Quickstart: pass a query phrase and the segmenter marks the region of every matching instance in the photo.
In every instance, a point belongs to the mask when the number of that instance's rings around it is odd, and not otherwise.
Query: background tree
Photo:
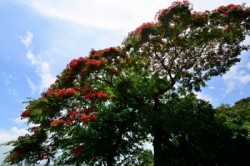
[[[216,109],[216,114],[217,118],[223,122],[226,126],[232,130],[233,130],[235,136],[245,136],[249,138],[250,138],[250,98],[248,97],[249,98],[245,98],[238,101],[231,107],[229,105],[225,104],[223,104],[217,108]]]
[[[9,143],[14,146],[5,161],[11,164],[23,162],[34,163],[41,160],[53,161],[59,164],[74,164],[79,165],[84,163],[94,165],[112,165],[123,162],[134,162],[141,144],[151,134],[153,138],[154,154],[154,166],[164,166],[167,151],[165,146],[168,142],[169,132],[164,131],[168,129],[169,119],[165,116],[169,105],[174,99],[200,89],[211,77],[223,74],[240,59],[238,57],[242,50],[247,50],[248,46],[241,45],[241,43],[249,33],[250,23],[250,8],[238,5],[223,6],[213,11],[195,12],[187,1],[175,2],[168,8],[159,11],[154,22],[144,24],[131,33],[124,41],[122,47],[109,48],[97,51],[93,49],[88,57],[72,60],[51,87],[37,99],[29,101],[26,109],[21,116],[28,119],[28,123],[33,123],[35,127],[30,128],[30,134]],[[190,110],[203,110],[205,117],[209,119],[210,114],[206,114],[210,106],[204,107],[192,107],[188,105]],[[187,134],[182,135],[179,130],[171,130],[174,136],[181,135],[180,142]],[[194,127],[196,122],[200,123],[196,115],[190,123],[190,127]],[[191,137],[194,132],[184,131]],[[173,118],[178,118],[179,114],[173,114]],[[181,112],[186,110],[180,105]]]
[[[216,109],[215,114],[216,118],[223,127],[227,129],[226,133],[223,134],[224,138],[228,138],[223,142],[224,147],[223,151],[221,153],[225,155],[220,155],[222,161],[226,161],[228,165],[247,165],[250,161],[248,154],[250,153],[250,129],[249,131],[250,125],[249,126],[250,118],[250,98],[248,97],[249,98],[245,98],[238,101],[232,106],[226,105],[228,104],[223,104],[217,108]]]
[[[202,100],[197,99],[192,95],[188,95],[184,97],[176,97],[172,99],[161,108],[165,111],[161,119],[165,119],[165,123],[163,129],[164,134],[162,147],[162,151],[164,158],[164,165],[184,165],[188,166],[195,165],[247,165],[250,161],[248,155],[250,151],[250,141],[246,135],[240,134],[234,129],[227,125],[227,123],[224,119],[218,118],[216,109],[213,109],[209,103]],[[220,115],[224,114],[220,110]],[[228,112],[225,108],[224,113]],[[248,108],[248,114],[250,111]]]

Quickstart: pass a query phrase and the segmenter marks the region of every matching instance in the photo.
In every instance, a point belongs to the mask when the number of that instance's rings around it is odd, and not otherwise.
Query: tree
[[[129,52],[131,57],[137,57],[142,66],[141,69],[150,72],[149,77],[157,80],[152,93],[151,100],[152,106],[151,111],[157,114],[161,114],[160,107],[164,98],[164,94],[171,94],[173,91],[184,92],[195,90],[196,91],[200,90],[200,87],[205,85],[205,81],[209,80],[213,76],[220,75],[224,73],[239,60],[238,56],[240,52],[249,48],[249,46],[240,45],[241,43],[249,33],[249,8],[238,5],[234,5],[222,6],[212,11],[198,12],[192,11],[192,7],[187,0],[182,2],[174,2],[169,8],[160,10],[156,16],[156,22],[146,23],[141,26],[134,31],[130,33],[128,37],[124,40],[125,49]],[[154,138],[153,142],[154,150],[154,166],[163,165],[162,148],[163,131],[164,121],[158,121],[153,122],[151,132]]]
[[[159,11],[154,22],[144,24],[128,35],[121,47],[113,47],[101,50],[92,50],[88,57],[82,57],[72,60],[50,88],[37,99],[28,101],[28,105],[21,116],[28,119],[28,123],[33,123],[35,127],[30,128],[30,135],[23,136],[9,143],[14,146],[5,161],[11,164],[23,162],[32,163],[42,160],[52,161],[59,164],[72,164],[111,165],[129,162],[133,163],[137,160],[135,156],[140,151],[142,142],[148,139],[149,134],[153,136],[154,156],[154,166],[164,166],[164,145],[165,137],[164,132],[168,119],[164,118],[169,102],[179,96],[199,90],[211,77],[223,74],[233,65],[239,61],[238,57],[242,51],[250,47],[240,44],[249,33],[250,25],[250,9],[242,5],[233,5],[223,6],[213,11],[195,12],[187,1],[175,2],[168,8]]]
[[[250,107],[249,103],[250,99],[249,97],[245,98],[238,101],[232,106],[225,104],[223,104],[217,108],[216,109],[215,114],[216,118],[219,122],[221,124],[227,129],[227,133],[224,134],[224,136],[228,136],[228,140],[224,142],[225,146],[223,152],[223,156],[221,155],[222,160],[229,162],[226,164],[231,165],[245,165],[250,162],[249,156],[248,155],[250,152],[250,134],[249,136],[250,131],[250,127],[249,123],[250,119]]]
[[[216,114],[217,118],[221,120],[226,126],[232,130],[233,130],[235,136],[239,135],[240,136],[245,136],[249,138],[250,138],[250,97],[246,98],[245,98],[238,101],[231,107],[229,105],[223,104],[216,109]]]
[[[170,100],[168,103],[164,105],[164,112],[161,118],[166,120],[163,129],[163,135],[162,152],[164,157],[163,161],[164,165],[183,165],[187,166],[198,165],[228,165],[232,166],[241,165],[247,165],[250,161],[248,155],[250,151],[250,141],[247,136],[243,134],[239,134],[239,130],[230,127],[226,121],[217,116],[217,109],[213,109],[211,105],[207,102],[196,98],[192,95],[188,95],[184,97],[176,97]],[[220,115],[227,114],[226,108],[223,113],[220,110]],[[241,116],[245,118],[248,116]]]
[[[31,134],[18,138],[18,140],[10,143],[15,147],[9,154],[6,161],[12,164],[18,163],[24,160],[27,164],[34,163],[40,160],[46,160],[49,164],[51,159],[56,164],[74,164],[79,165],[83,163],[100,165],[103,164],[112,165],[116,162],[125,162],[128,157],[131,161],[131,154],[135,153],[139,150],[140,140],[144,139],[145,135],[135,123],[141,114],[134,115],[139,108],[139,105],[130,100],[128,96],[122,94],[121,83],[123,79],[120,75],[121,69],[130,58],[119,48],[109,48],[97,51],[92,50],[89,57],[76,59],[72,60],[53,85],[38,99],[29,101],[25,111],[21,115],[22,118],[27,118],[29,123],[35,124],[35,127],[30,128]],[[56,156],[60,156],[55,159],[53,159]]]

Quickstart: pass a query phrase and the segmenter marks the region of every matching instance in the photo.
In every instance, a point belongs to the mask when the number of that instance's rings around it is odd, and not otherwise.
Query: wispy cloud
[[[241,90],[244,87],[250,83],[250,73],[248,67],[248,65],[243,64],[239,64],[237,65],[232,67],[227,73],[222,76],[222,78],[225,82],[226,86],[226,90],[224,94],[224,96],[228,95],[231,92],[236,89],[236,88]]]
[[[51,74],[50,67],[49,63],[41,58],[42,57],[36,56],[30,51],[28,51],[27,56],[27,58],[36,69],[36,71],[38,74],[38,75],[40,78],[39,92],[41,92],[46,89],[55,81],[55,77]],[[34,83],[33,85],[31,81],[29,83],[32,85],[33,91],[36,86]]]
[[[39,56],[34,55],[32,51],[29,47],[32,43],[33,34],[32,33],[28,31],[24,36],[20,36],[20,39],[21,41],[27,49],[27,52],[26,57],[35,68],[35,69],[37,73],[40,78],[40,83],[38,86],[33,83],[29,77],[27,79],[29,85],[32,91],[32,93],[35,93],[39,87],[39,92],[41,92],[46,89],[54,82],[55,78],[51,73],[50,68],[49,62],[46,61]]]
[[[124,1],[110,0],[94,0],[90,1],[82,0],[74,0],[74,2],[69,1],[65,0],[56,0],[52,1],[40,0],[32,1],[34,0],[23,0],[21,2],[40,14],[45,17],[54,18],[61,20],[70,22],[74,24],[92,27],[99,28],[103,28],[123,30],[132,30],[142,23],[146,21],[152,21],[156,12],[161,9],[169,6],[172,2],[177,0],[159,0],[155,1],[149,0],[128,0]],[[203,1],[197,0],[190,0],[194,5],[195,10],[210,10],[222,5],[233,3],[239,4],[244,3],[245,0],[211,0],[205,6]]]
[[[202,99],[209,102],[210,103],[214,105],[218,104],[217,103],[217,101],[218,99],[208,94],[205,94],[201,92],[195,92],[195,93],[197,97],[197,98]]]
[[[18,92],[17,92],[16,88],[12,87],[9,87],[8,90],[8,95],[12,96],[16,96],[17,97],[18,96]]]
[[[5,81],[5,85],[8,85],[6,86],[10,85],[13,80],[15,80],[15,77],[12,75],[10,74],[6,76]]]
[[[31,90],[31,93],[34,94],[36,93],[38,88],[32,80],[28,77],[27,76],[27,81],[29,86]]]
[[[85,1],[79,0],[75,0],[74,3],[65,0],[45,1],[35,1],[27,0],[22,2],[40,14],[45,17],[54,18],[72,23],[78,25],[92,27],[102,29],[102,28],[109,29],[126,30],[126,31],[134,29],[140,23],[147,21],[152,21],[156,12],[159,10],[162,5],[167,6],[172,2],[167,2],[163,0],[154,1],[146,0],[137,0],[139,1],[129,0],[125,1],[109,0],[104,1],[100,0]]]
[[[26,48],[30,48],[28,47],[30,46],[32,42],[33,34],[29,31],[28,30],[24,36],[19,36],[20,40],[25,46]]]
[[[16,124],[20,126],[21,125],[27,123],[27,119],[21,119],[21,117],[18,117],[13,120]]]

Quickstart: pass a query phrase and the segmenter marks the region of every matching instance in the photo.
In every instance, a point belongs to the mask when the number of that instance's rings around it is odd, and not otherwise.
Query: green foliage
[[[250,98],[248,97],[249,98],[245,98],[238,101],[231,107],[228,105],[223,105],[219,106],[216,110],[216,115],[220,121],[221,121],[229,128],[234,132],[235,137],[238,136],[247,136],[249,140],[250,136]]]
[[[142,151],[139,155],[138,158],[138,166],[153,166],[153,155],[152,151],[147,149],[147,150]]]

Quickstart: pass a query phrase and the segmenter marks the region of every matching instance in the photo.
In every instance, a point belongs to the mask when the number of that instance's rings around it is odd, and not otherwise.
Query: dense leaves
[[[230,69],[230,67],[240,60],[238,56],[250,47],[241,44],[249,32],[250,9],[242,5],[233,5],[223,6],[212,11],[198,12],[193,11],[191,5],[188,1],[174,2],[169,8],[158,11],[155,22],[145,23],[132,32],[131,31],[121,47],[113,47],[100,50],[91,50],[88,56],[72,60],[57,78],[47,91],[42,94],[40,98],[28,101],[27,109],[20,115],[35,127],[30,128],[30,134],[9,143],[15,147],[8,153],[5,162],[11,164],[25,163],[32,164],[40,161],[62,165],[79,165],[83,164],[94,165],[135,165],[152,164],[152,160],[146,160],[145,156],[152,157],[150,151],[142,151],[144,141],[152,141],[154,148],[154,166],[171,165],[224,165],[230,162],[230,156],[236,152],[247,152],[249,145],[249,141],[243,131],[249,131],[249,125],[246,120],[240,121],[245,118],[245,113],[238,115],[224,113],[224,107],[215,116],[211,105],[201,100],[196,100],[192,93],[199,90],[213,76],[221,75]],[[234,108],[241,109],[241,104],[236,104]],[[232,131],[235,125],[243,126]],[[243,158],[237,158],[237,161],[246,159],[243,154]],[[228,150],[229,145],[234,149]],[[246,99],[240,103],[246,103]]]

